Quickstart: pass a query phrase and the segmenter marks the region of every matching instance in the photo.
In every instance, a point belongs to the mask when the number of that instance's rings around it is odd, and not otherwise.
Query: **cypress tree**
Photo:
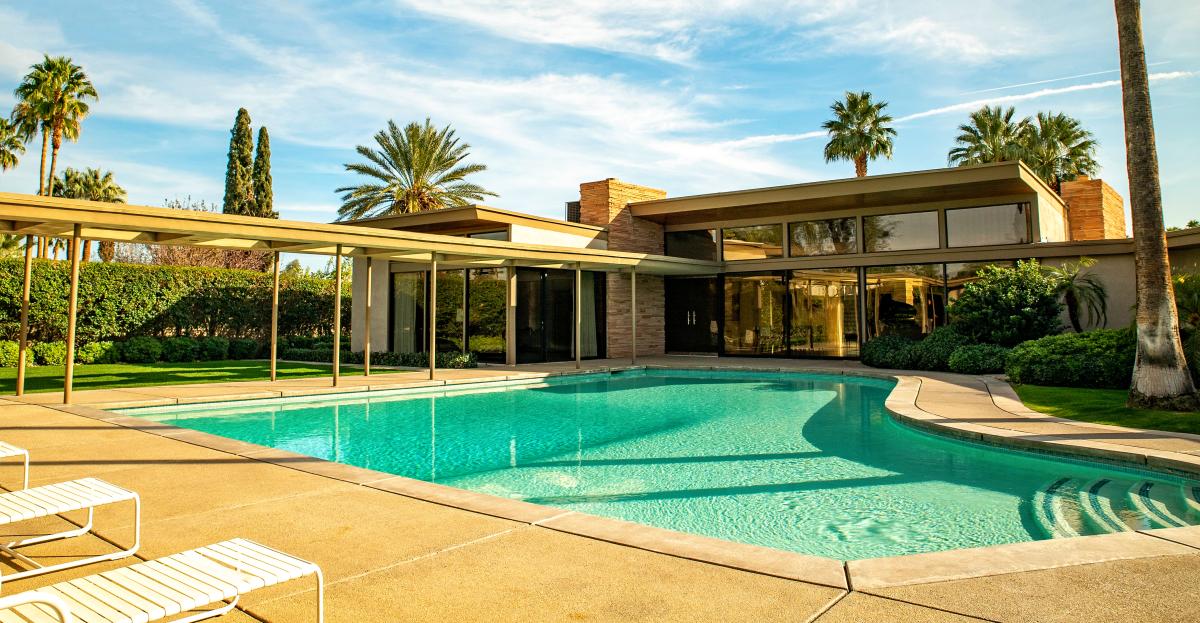
[[[255,200],[255,216],[270,218],[278,218],[278,213],[273,210],[273,200],[272,181],[270,169],[270,146],[267,128],[263,126],[259,130],[253,166],[253,188]]]
[[[252,175],[252,162],[253,140],[249,112],[241,107],[237,114],[235,124],[231,131],[231,138],[228,159],[223,212],[228,214],[255,215]]]

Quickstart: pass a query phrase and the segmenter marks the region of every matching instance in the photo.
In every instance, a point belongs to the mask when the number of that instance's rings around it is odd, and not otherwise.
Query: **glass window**
[[[466,234],[468,238],[482,239],[502,241],[506,241],[510,238],[507,230],[497,230],[499,231],[479,232]]]
[[[727,275],[725,279],[725,295],[724,351],[730,355],[779,354],[785,352],[784,335],[784,303],[785,289],[782,275]]]
[[[949,247],[960,247],[1030,243],[1029,235],[1028,208],[1025,204],[1007,204],[1003,205],[950,209],[946,211],[947,242]]]
[[[488,361],[501,362],[505,361],[506,345],[506,316],[507,270],[503,268],[470,269],[468,287],[468,337],[469,351],[476,353],[481,360]]]
[[[788,293],[791,305],[791,324],[789,338],[791,353],[796,355],[838,357],[853,357],[858,355],[858,326],[859,310],[858,273],[855,268],[842,269],[813,269],[792,271],[788,284]]]
[[[717,261],[717,230],[712,229],[687,231],[667,232],[664,237],[665,247],[665,254],[669,256],[712,261]]]
[[[852,217],[790,223],[790,255],[794,257],[857,253],[856,219]]]
[[[392,351],[398,353],[410,353],[426,351],[424,336],[426,331],[425,292],[425,272],[403,272],[392,274]]]
[[[944,323],[945,313],[943,264],[921,264],[871,267],[866,270],[866,334],[868,338],[890,334],[898,334],[918,339]]]
[[[436,313],[437,320],[436,333],[436,352],[462,352],[464,344],[464,303],[465,283],[463,270],[438,271],[436,289],[437,298]]]
[[[937,211],[869,216],[864,217],[863,222],[865,247],[867,252],[893,251],[921,249],[933,249],[939,247]]]
[[[782,225],[773,224],[726,228],[722,229],[723,243],[723,256],[725,260],[765,259],[783,256],[783,245]]]

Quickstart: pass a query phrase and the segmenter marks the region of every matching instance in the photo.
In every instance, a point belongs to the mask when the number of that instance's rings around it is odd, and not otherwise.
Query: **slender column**
[[[437,253],[431,253],[428,299],[428,333],[427,331],[429,380],[434,380],[436,364],[436,340],[437,284]]]
[[[636,267],[631,269],[631,293],[630,297],[631,327],[631,348],[632,346],[631,362],[636,365],[637,359],[637,297],[636,292],[637,288],[636,277]]]
[[[334,332],[332,362],[333,360],[332,385],[337,386],[339,381],[340,373],[340,353],[341,317],[342,261],[342,245],[338,244],[336,248],[335,265],[335,287]]]
[[[276,251],[273,258],[273,277],[270,336],[270,381],[277,381],[277,363],[278,329],[279,296],[280,276],[280,253]]]
[[[462,271],[463,277],[463,286],[461,298],[462,303],[461,306],[462,317],[461,328],[461,345],[460,352],[465,353],[470,352],[469,345],[469,321],[470,299],[469,281],[470,277],[470,269],[465,269]]]
[[[582,287],[581,268],[578,262],[575,266],[574,309],[574,337],[575,365],[576,369],[581,369],[581,341],[582,319]]]
[[[517,266],[511,261],[507,268],[506,279],[507,284],[506,291],[506,328],[505,332],[506,350],[506,365],[515,366],[517,362],[516,342],[517,288]]]
[[[28,341],[28,318],[30,303],[32,258],[35,242],[34,236],[27,234],[25,250],[22,297],[20,316],[20,328],[18,366],[15,392],[17,396],[22,396],[24,392],[25,368],[27,359]]]
[[[70,255],[70,282],[68,308],[67,347],[65,366],[64,391],[64,404],[70,404],[71,400],[74,368],[76,323],[78,307],[78,287],[79,277],[81,225],[75,223],[68,251]]]
[[[370,376],[371,334],[372,289],[373,273],[373,258],[367,256],[366,261],[366,277],[365,298],[366,298],[364,310],[365,321],[363,329],[363,358],[364,376]]]

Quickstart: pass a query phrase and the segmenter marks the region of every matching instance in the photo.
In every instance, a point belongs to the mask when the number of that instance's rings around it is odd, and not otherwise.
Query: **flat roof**
[[[367,218],[338,222],[342,224],[433,233],[460,234],[507,229],[507,225],[514,224],[589,237],[607,237],[607,228],[513,211],[482,205],[472,205],[453,208]]]
[[[1030,169],[1019,161],[850,178],[636,202],[629,204],[634,216],[670,225],[768,217],[849,209],[890,206],[1035,193],[1040,200],[1065,208],[1063,200]]]
[[[482,267],[507,265],[572,268],[577,265],[586,270],[617,271],[632,269],[652,274],[710,274],[720,269],[720,263],[648,254],[499,241],[384,229],[373,227],[275,219],[124,204],[96,202],[14,193],[0,193],[0,232],[62,238],[71,236],[75,225],[80,225],[82,238],[89,240],[193,246],[228,249],[273,251],[333,255],[340,244],[342,255],[385,259],[402,262],[428,263],[434,253],[446,267]]]

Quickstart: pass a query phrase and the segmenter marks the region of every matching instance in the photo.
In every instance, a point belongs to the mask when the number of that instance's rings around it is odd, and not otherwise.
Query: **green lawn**
[[[205,361],[201,362],[175,363],[75,365],[74,390],[109,389],[148,386],[262,380],[269,379],[269,364],[265,361]],[[27,368],[26,392],[61,391],[64,372],[64,366],[39,366]],[[277,367],[279,379],[326,376],[331,374],[332,365],[315,363],[309,364],[280,362]],[[15,393],[16,368],[0,368],[0,395]],[[341,373],[348,375],[361,373],[361,366],[344,366]],[[380,374],[390,370],[378,370]]]
[[[1068,388],[1028,385],[1014,385],[1015,390],[1026,405],[1032,409],[1058,417],[1089,422],[1146,429],[1200,434],[1200,412],[1179,412],[1128,408],[1125,403],[1129,393],[1125,390]]]

